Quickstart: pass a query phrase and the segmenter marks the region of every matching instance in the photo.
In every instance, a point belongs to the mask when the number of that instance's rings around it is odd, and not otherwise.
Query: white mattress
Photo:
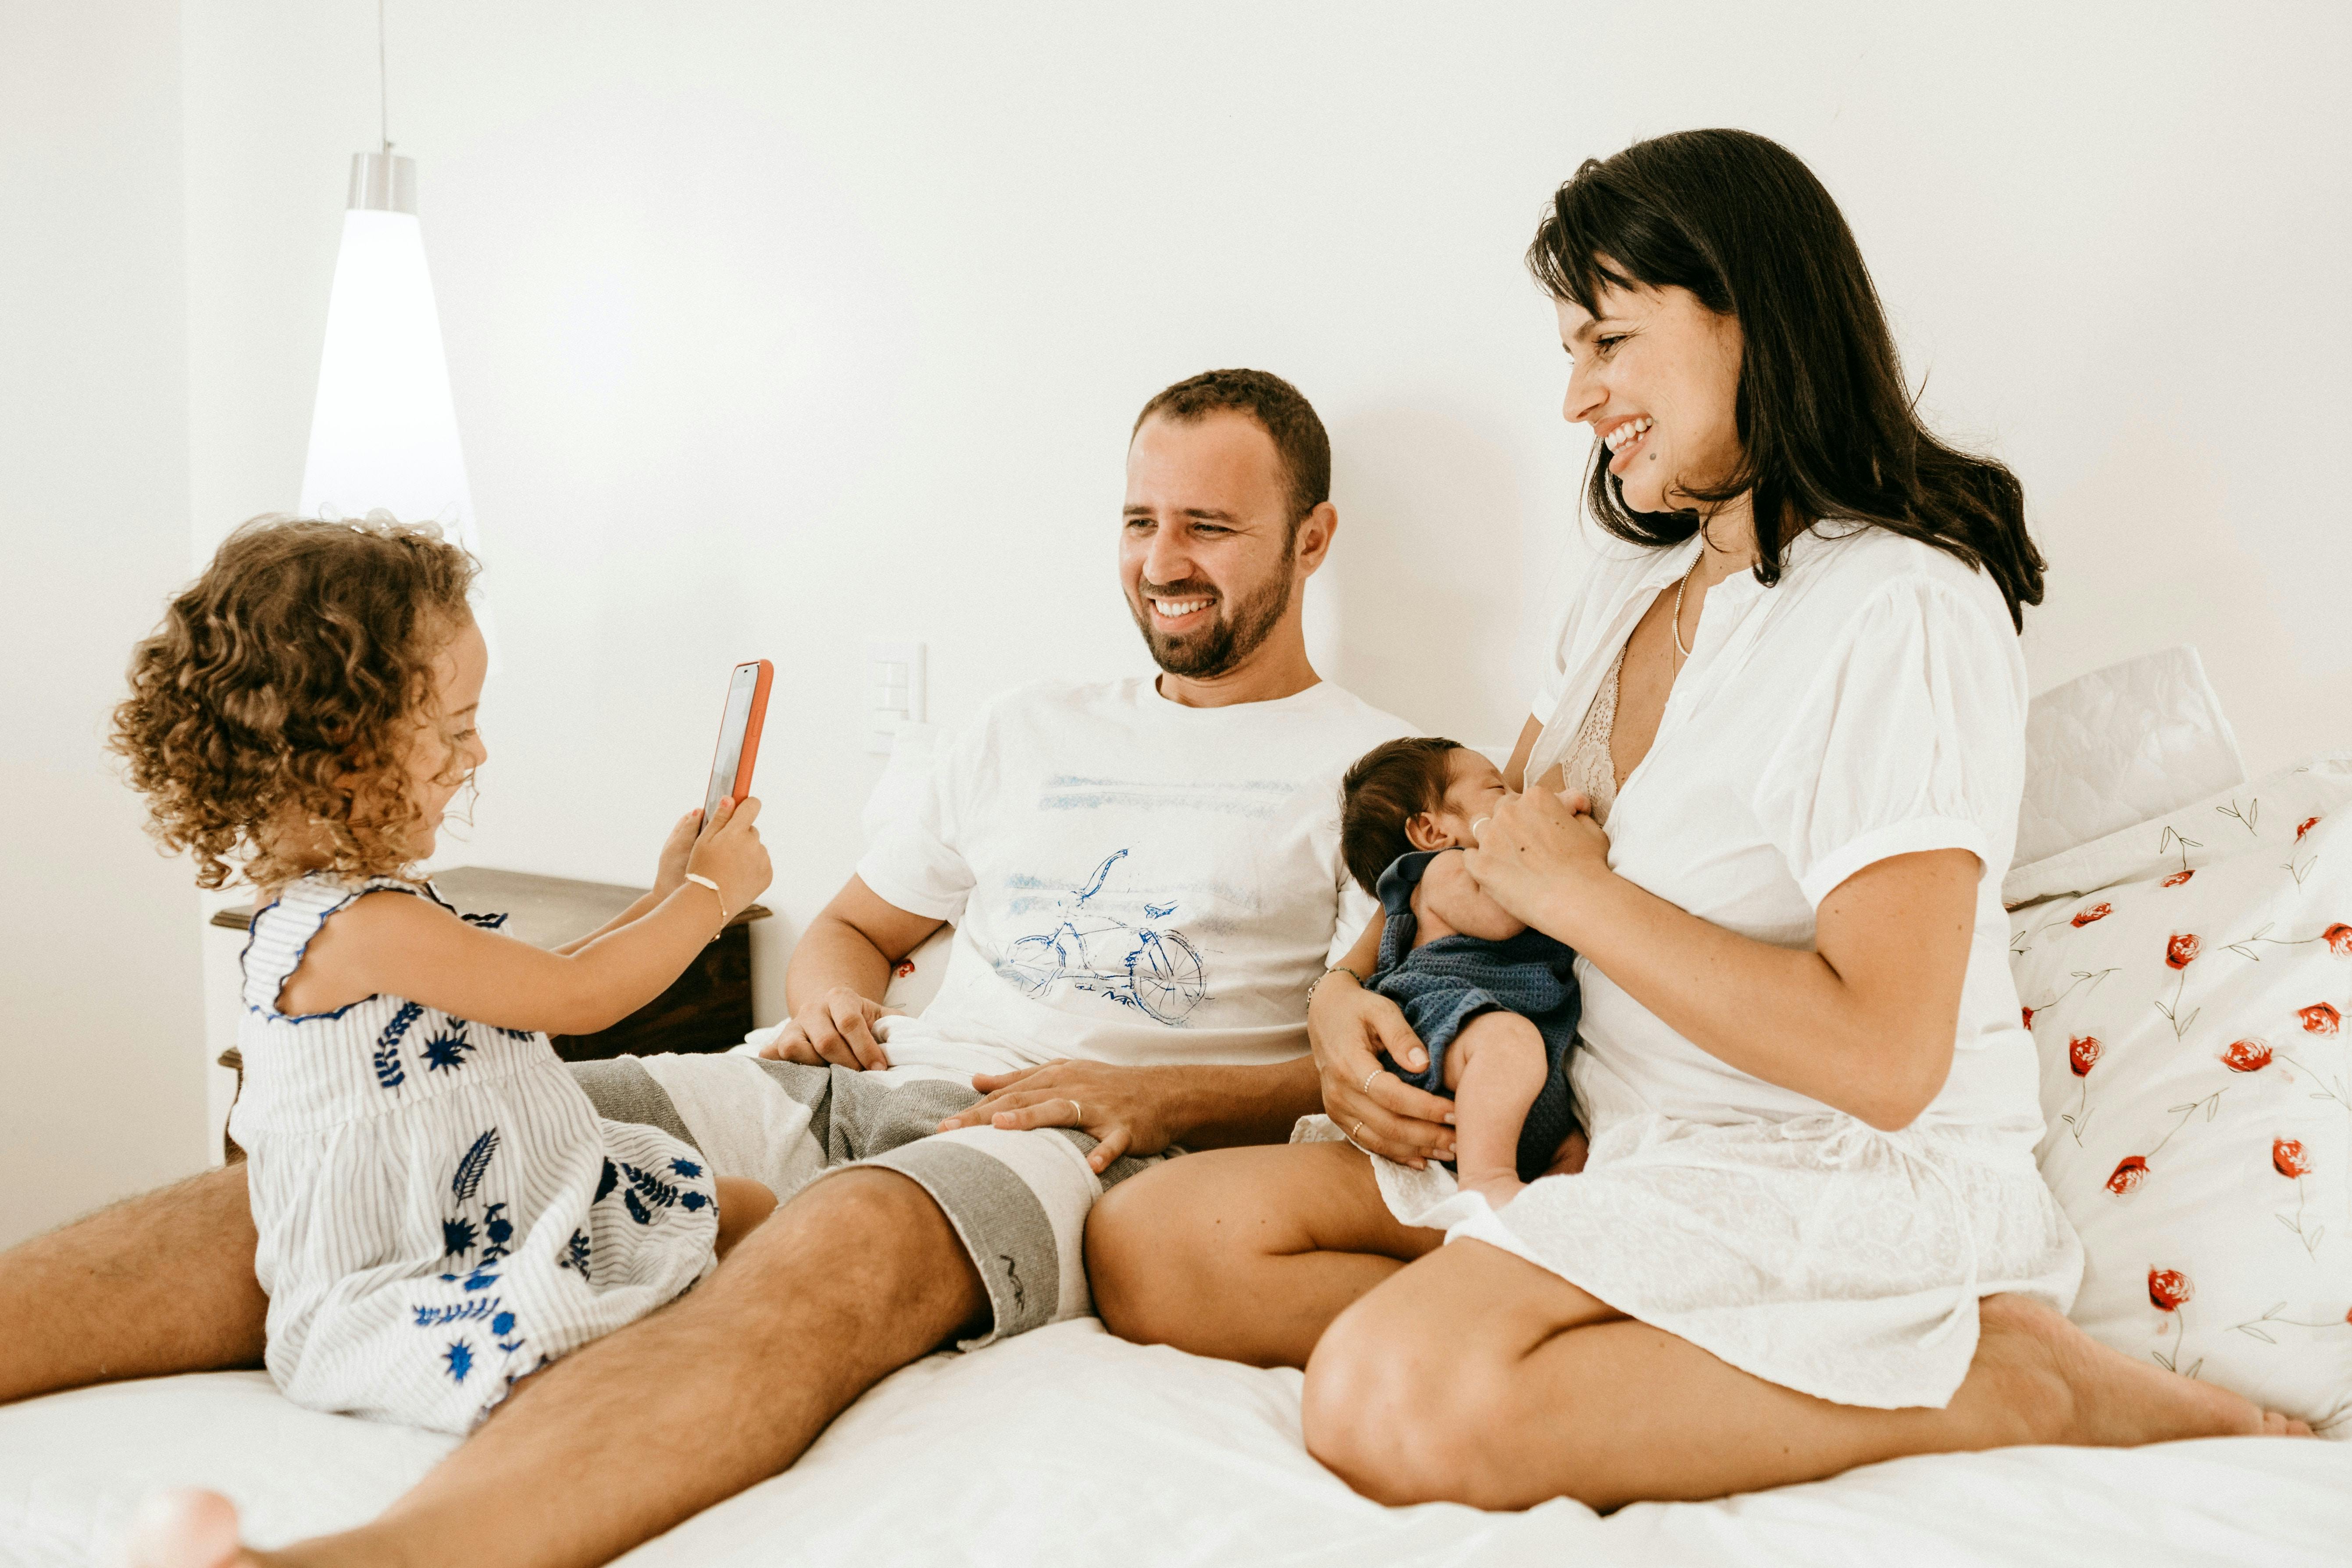
[[[1041,1331],[970,1356],[932,1356],[889,1378],[847,1412],[793,1469],[694,1520],[624,1560],[632,1566],[1093,1562],[1164,1564],[1463,1563],[1899,1568],[1926,1564],[2085,1568],[2097,1564],[2339,1565],[2352,1559],[2352,1445],[2280,1439],[2211,1440],[2132,1450],[2038,1448],[1895,1460],[1821,1483],[1706,1504],[1638,1505],[1604,1519],[1565,1500],[1514,1516],[1444,1504],[1388,1510],[1357,1497],[1304,1454],[1297,1433],[1298,1377],[1119,1342],[1089,1320]],[[136,1499],[166,1485],[209,1485],[239,1500],[256,1544],[268,1545],[370,1518],[450,1447],[449,1438],[295,1409],[257,1372],[102,1386],[0,1410],[0,1563],[28,1565],[108,1563]]]

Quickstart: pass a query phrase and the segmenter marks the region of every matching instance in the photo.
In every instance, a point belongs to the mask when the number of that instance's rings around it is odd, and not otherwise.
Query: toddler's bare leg
[[[268,1300],[253,1276],[257,1235],[249,1210],[245,1165],[240,1163],[121,1203],[0,1254],[0,1403],[103,1381],[259,1364]]]
[[[769,1217],[778,1205],[773,1192],[759,1181],[737,1177],[714,1177],[719,1206],[719,1225],[715,1246],[718,1255],[723,1259],[741,1239]]]
[[[1444,1082],[1455,1094],[1457,1130],[1457,1183],[1464,1188],[1481,1192],[1497,1209],[1523,1188],[1517,1173],[1517,1146],[1527,1114],[1542,1088],[1549,1068],[1541,1031],[1524,1016],[1499,1011],[1482,1014],[1468,1024],[1445,1050]]]

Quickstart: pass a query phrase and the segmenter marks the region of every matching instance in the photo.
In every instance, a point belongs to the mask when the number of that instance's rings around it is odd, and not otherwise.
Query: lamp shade
[[[360,154],[333,278],[299,506],[303,515],[356,517],[381,508],[404,522],[436,522],[468,550],[478,550],[475,521],[433,293],[415,206],[412,161],[383,154]]]

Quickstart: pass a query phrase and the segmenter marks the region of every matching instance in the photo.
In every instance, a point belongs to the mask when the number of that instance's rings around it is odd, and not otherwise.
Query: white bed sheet
[[[1638,1505],[1604,1519],[1565,1500],[1514,1516],[1444,1504],[1389,1510],[1360,1499],[1303,1453],[1297,1433],[1298,1377],[1122,1343],[1085,1320],[1046,1329],[970,1356],[934,1356],[898,1373],[850,1409],[793,1469],[702,1515],[624,1560],[634,1568],[1115,1561],[1140,1564],[1466,1563],[1890,1568],[1912,1564],[2072,1568],[2100,1564],[2343,1564],[2352,1553],[2352,1446],[2270,1438],[2192,1442],[2128,1451],[2039,1448],[1895,1460],[1820,1483],[1706,1504]],[[205,1484],[238,1499],[257,1545],[344,1526],[373,1515],[452,1446],[446,1437],[295,1409],[257,1372],[102,1386],[0,1410],[0,1562],[29,1568],[109,1563],[135,1500],[160,1486]]]

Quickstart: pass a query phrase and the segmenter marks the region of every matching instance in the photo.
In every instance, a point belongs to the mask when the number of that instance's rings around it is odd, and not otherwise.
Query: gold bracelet
[[[706,877],[689,871],[683,874],[685,881],[701,886],[710,890],[719,903],[721,914],[721,925],[709,940],[715,942],[719,934],[723,933],[730,916],[726,907],[723,894],[715,881]]]
[[[1334,973],[1347,973],[1361,986],[1364,983],[1363,977],[1346,965],[1335,965],[1328,968],[1310,984],[1307,996],[1307,1005],[1310,1010],[1317,989]]]

